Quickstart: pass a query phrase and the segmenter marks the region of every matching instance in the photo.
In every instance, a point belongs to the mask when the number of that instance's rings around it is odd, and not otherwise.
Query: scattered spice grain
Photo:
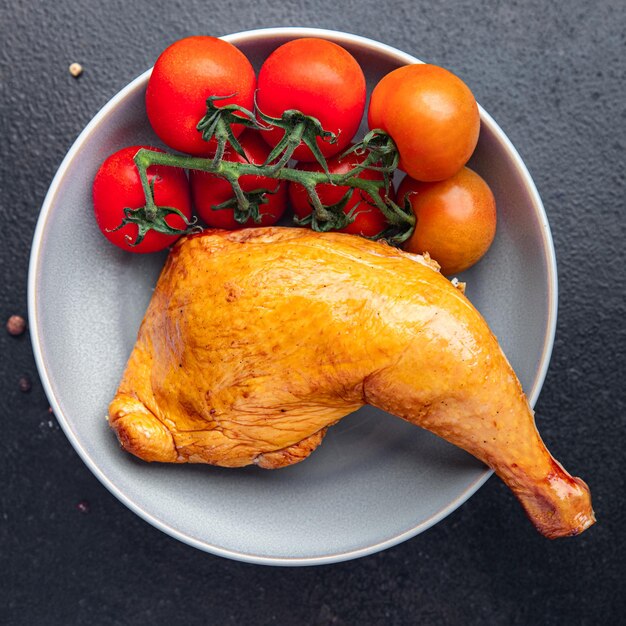
[[[26,326],[26,322],[24,318],[18,315],[13,315],[9,317],[6,323],[6,328],[9,334],[13,336],[18,336],[24,333]]]
[[[76,78],[80,76],[83,72],[83,67],[79,63],[73,62],[75,63],[70,64],[69,69],[70,74],[74,77]]]

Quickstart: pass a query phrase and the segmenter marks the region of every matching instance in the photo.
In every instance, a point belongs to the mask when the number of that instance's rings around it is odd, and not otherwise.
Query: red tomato
[[[171,45],[161,54],[156,62],[148,83],[146,94],[146,107],[149,120],[156,134],[170,147],[176,150],[202,156],[213,154],[216,148],[216,141],[205,142],[196,127],[206,112],[206,101],[209,96],[225,96],[236,94],[231,98],[218,101],[215,105],[237,104],[250,110],[254,108],[254,93],[256,86],[256,79],[253,67],[243,53],[228,42],[210,36],[195,36],[179,40]],[[243,130],[242,126],[234,124],[233,131],[237,137]]]
[[[142,242],[136,246],[130,246],[126,236],[136,239],[138,228],[136,224],[128,224],[119,230],[108,232],[120,225],[124,217],[124,208],[136,209],[145,206],[145,198],[138,171],[133,158],[140,148],[162,151],[148,146],[131,146],[117,151],[106,159],[97,172],[93,185],[93,200],[95,215],[98,225],[104,236],[115,245],[127,251],[138,253],[146,253],[158,251],[172,245],[179,236],[160,233],[150,230],[145,236]],[[153,190],[154,199],[157,206],[177,208],[189,220],[192,214],[188,182],[184,170],[165,166],[150,166],[147,171],[148,179],[154,183]],[[187,227],[181,217],[175,214],[170,214],[165,221],[172,227],[182,229]]]
[[[339,134],[338,142],[331,144],[318,138],[318,144],[324,156],[328,157],[344,151],[358,130],[363,114],[366,96],[366,84],[362,69],[352,55],[340,46],[329,41],[313,38],[305,38],[291,41],[279,47],[264,61],[259,74],[257,101],[260,111],[273,117],[280,118],[283,112],[290,109],[296,109],[309,116],[317,118],[325,130]],[[301,144],[293,154],[296,160],[314,161],[314,156],[305,145]],[[283,136],[283,129],[275,129],[262,135],[274,147]]]
[[[429,183],[419,182],[407,176],[402,181],[398,190],[398,202],[403,203],[407,194],[417,221],[415,230],[410,239],[403,246],[406,250],[417,253],[428,252],[441,266],[442,273],[448,275],[462,272],[476,263],[488,250],[494,238],[496,230],[496,208],[494,196],[486,182],[477,174],[468,168],[464,168],[446,181]]]
[[[190,169],[190,180],[194,205],[199,216],[211,227],[231,230],[244,227],[265,226],[273,225],[283,216],[287,203],[287,188],[285,183],[263,176],[244,175],[238,179],[243,191],[249,192],[258,189],[279,190],[275,193],[265,195],[268,202],[259,206],[261,222],[257,223],[250,219],[243,225],[234,220],[234,209],[211,210],[216,206],[233,198],[234,194],[230,183],[213,174]],[[263,164],[271,150],[256,131],[247,128],[238,139],[250,163]],[[245,163],[245,159],[229,147],[223,156],[226,161]]]
[[[400,168],[416,180],[435,181],[448,178],[457,172],[467,163],[477,144],[480,127],[478,107],[471,91],[460,79],[450,72],[438,66],[423,64],[403,66],[385,76],[375,87],[371,96],[368,114],[369,129],[379,128],[387,132],[395,142],[400,154]]]
[[[371,237],[377,235],[389,226],[383,213],[374,205],[372,197],[356,188],[343,210],[347,214],[358,205],[354,214],[355,220],[340,231],[343,232]],[[311,214],[312,210],[308,194],[303,186],[297,183],[289,183],[289,200],[295,214],[301,219]],[[339,202],[350,188],[346,186],[334,185],[327,183],[321,183],[316,186],[316,190],[323,205],[331,205]],[[365,157],[351,153],[342,159],[335,157],[327,161],[330,174],[344,174],[351,170],[357,164],[362,162]],[[369,180],[383,180],[383,175],[379,172],[364,169],[357,178]],[[298,163],[295,169],[318,172],[323,171],[320,165],[316,163]],[[384,186],[379,192],[381,198],[385,197]],[[393,200],[393,189],[390,189],[390,195]]]

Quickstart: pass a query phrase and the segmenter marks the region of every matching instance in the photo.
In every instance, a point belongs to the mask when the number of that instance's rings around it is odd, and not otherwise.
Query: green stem
[[[146,219],[151,222],[153,222],[157,215],[157,207],[154,201],[153,192],[153,188],[148,178],[147,171],[148,166],[142,167],[138,167],[139,174],[146,202],[145,208]]]
[[[232,186],[240,207],[245,208],[247,201],[237,180],[242,176],[249,175],[266,177],[271,179],[287,181],[301,184],[307,191],[317,213],[318,219],[324,219],[326,210],[320,201],[315,188],[317,184],[324,183],[355,188],[363,191],[369,195],[374,203],[392,226],[403,226],[412,227],[415,223],[414,215],[406,213],[394,204],[386,202],[380,195],[379,191],[385,184],[383,180],[375,180],[360,178],[356,174],[363,170],[362,166],[353,169],[346,174],[330,174],[299,170],[287,167],[276,168],[276,165],[261,165],[228,161],[203,158],[152,151],[147,149],[140,149],[134,157],[139,173],[146,198],[146,211],[156,210],[146,171],[152,165],[161,165],[211,173],[229,181]]]
[[[249,206],[249,202],[244,193],[236,176],[226,176],[226,178],[231,185],[236,198],[238,206],[241,211],[247,211]]]
[[[290,133],[286,133],[281,141],[272,152],[268,158],[270,162],[273,160],[272,156],[275,152],[279,153],[282,152],[280,159],[273,164],[264,166],[270,171],[277,172],[285,167],[296,149],[301,143],[305,128],[305,124],[299,121]]]
[[[321,201],[317,192],[315,184],[308,183],[304,186],[308,194],[316,215],[320,220],[327,221],[330,217],[329,211],[324,206]]]
[[[309,172],[286,167],[275,171],[273,166],[267,166],[234,162],[222,160],[216,167],[210,159],[151,151],[142,148],[137,153],[134,159],[143,183],[144,177],[147,183],[146,169],[152,165],[162,165],[206,172],[211,173],[226,179],[231,182],[244,175],[250,175],[259,176],[298,183],[308,189],[320,183],[330,183],[335,185],[348,186],[363,190],[372,196],[376,195],[384,203],[377,192],[384,185],[384,181],[363,179],[353,175],[333,174],[328,175],[323,172]],[[149,190],[149,186],[143,185],[147,201],[153,203]]]
[[[227,138],[224,134],[220,132],[219,127],[218,130],[215,134],[215,138],[217,142],[217,146],[213,160],[213,164],[214,166],[218,165],[221,161],[223,157],[225,150]]]

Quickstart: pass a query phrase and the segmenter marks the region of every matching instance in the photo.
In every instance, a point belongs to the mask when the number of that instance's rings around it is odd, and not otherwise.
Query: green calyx
[[[213,161],[216,166],[222,159],[227,143],[241,156],[247,160],[244,150],[238,141],[232,129],[233,123],[259,130],[264,130],[258,123],[254,114],[245,108],[234,104],[217,107],[216,102],[233,97],[236,93],[226,96],[211,96],[206,100],[207,111],[196,127],[202,134],[202,138],[207,142],[214,138],[218,144]]]
[[[207,101],[207,111],[196,127],[205,141],[217,141],[214,157],[204,158],[179,155],[140,149],[134,159],[138,169],[146,199],[146,205],[139,209],[125,209],[125,218],[116,230],[131,222],[138,225],[138,238],[128,245],[138,245],[150,229],[169,234],[178,235],[190,232],[193,226],[178,210],[170,207],[157,207],[154,202],[152,185],[148,182],[147,169],[152,165],[162,165],[206,172],[227,180],[233,190],[233,198],[212,208],[216,210],[234,209],[234,219],[242,225],[250,220],[258,224],[261,220],[260,207],[267,203],[268,195],[277,192],[279,180],[301,184],[307,192],[312,209],[311,214],[303,219],[293,218],[296,224],[310,226],[314,231],[325,232],[342,229],[355,220],[361,202],[365,202],[381,211],[389,226],[372,238],[384,240],[393,245],[399,245],[410,237],[415,227],[415,217],[407,200],[400,207],[390,196],[392,178],[400,160],[397,149],[390,135],[379,129],[371,130],[362,140],[343,153],[342,158],[354,153],[360,157],[350,172],[332,175],[317,141],[335,143],[339,136],[322,128],[319,121],[296,110],[286,110],[280,118],[274,118],[256,109],[256,113],[234,104],[218,106],[219,101],[233,96],[211,96]],[[233,130],[235,124],[263,132],[278,128],[283,130],[282,138],[271,151],[264,164],[250,163]],[[320,165],[322,171],[305,171],[288,166],[294,152],[302,144],[306,145]],[[338,203],[327,205],[322,203],[316,189],[320,183],[349,187]],[[277,184],[244,192],[239,182],[242,176],[266,177]],[[184,219],[186,229],[174,229],[164,219],[174,212]],[[246,160],[242,163],[226,160],[224,156],[227,145]],[[361,194],[361,201],[346,214],[345,208],[357,189]],[[364,170],[380,171],[382,179],[372,180],[359,177]]]
[[[108,232],[115,232],[129,224],[135,224],[137,228],[137,234],[134,240],[130,235],[124,236],[129,246],[134,247],[140,244],[150,230],[164,234],[178,236],[191,232],[195,225],[195,220],[189,221],[181,211],[173,207],[157,206],[154,201],[154,179],[150,181],[147,175],[148,159],[141,160],[136,154],[135,159],[139,172],[146,201],[146,205],[135,209],[127,207],[123,209],[124,217],[119,225],[112,229],[108,229]],[[186,227],[181,229],[170,226],[166,220],[169,215],[179,215]],[[141,161],[143,167],[138,166]]]
[[[357,205],[351,209],[349,213],[345,213],[345,208],[356,189],[350,187],[337,203],[330,205],[322,205],[317,196],[317,204],[311,200],[311,193],[309,192],[310,203],[312,208],[311,213],[303,218],[294,217],[294,222],[298,225],[310,225],[312,229],[318,232],[327,232],[335,230],[340,230],[344,228],[354,221],[356,212]]]
[[[268,194],[275,194],[278,190],[278,185],[274,190],[260,189],[256,189],[248,192],[238,189],[234,197],[218,205],[212,206],[211,209],[215,211],[230,209],[234,210],[234,218],[237,223],[244,224],[251,220],[255,223],[261,223],[262,217],[260,211],[261,206],[268,203]]]
[[[330,176],[326,161],[318,145],[318,137],[331,144],[336,143],[338,136],[331,132],[323,129],[320,122],[316,118],[305,115],[297,110],[287,110],[282,115],[280,119],[271,117],[258,110],[259,117],[271,127],[283,129],[284,133],[282,138],[269,154],[264,165],[268,166],[276,171],[285,167],[296,149],[303,143],[307,146],[326,174]]]
[[[352,153],[359,155],[367,154],[364,161],[360,166],[361,168],[382,173],[385,184],[386,191],[389,191],[391,184],[391,178],[398,166],[399,162],[399,153],[393,141],[389,135],[380,129],[374,129],[367,133],[361,142],[354,145],[342,154],[342,158]]]
[[[113,229],[109,229],[108,232],[114,232],[129,224],[133,224],[137,225],[137,234],[134,240],[129,234],[125,236],[129,246],[134,247],[140,244],[150,230],[169,235],[180,235],[188,233],[193,225],[178,209],[171,207],[154,207],[151,209],[145,206],[136,209],[128,208],[124,208],[124,217],[121,223]],[[175,228],[169,225],[166,220],[168,216],[174,214],[180,216],[187,227],[183,229]]]

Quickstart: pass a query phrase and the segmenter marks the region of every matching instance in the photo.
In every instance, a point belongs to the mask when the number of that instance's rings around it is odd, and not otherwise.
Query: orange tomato
[[[413,234],[403,247],[410,252],[419,253],[428,252],[441,266],[442,274],[449,275],[459,273],[474,265],[488,250],[494,238],[496,230],[496,206],[493,194],[486,182],[475,172],[465,167],[447,180],[428,183],[416,181],[408,176],[404,178],[399,187],[397,195],[400,205],[407,197],[417,220]]]
[[[386,75],[375,87],[371,96],[368,114],[369,129],[379,128],[388,133],[395,142],[400,154],[400,168],[416,180],[427,181],[436,181],[448,178],[457,172],[467,163],[477,144],[480,128],[480,120],[477,104],[471,91],[463,81],[449,71],[434,65],[416,64],[401,67]]]

